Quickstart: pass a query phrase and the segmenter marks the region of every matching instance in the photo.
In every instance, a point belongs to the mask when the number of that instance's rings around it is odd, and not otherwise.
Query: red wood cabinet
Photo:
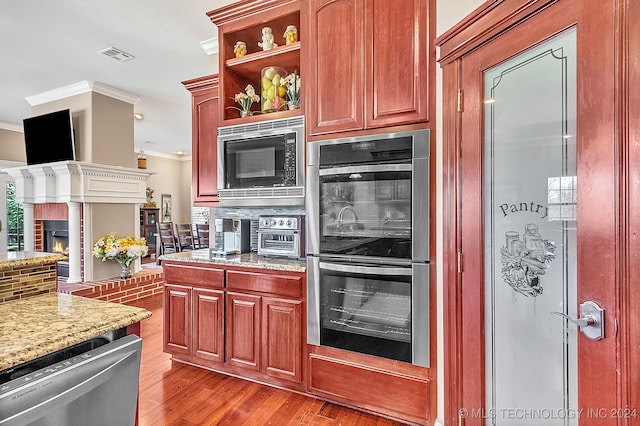
[[[223,269],[222,265],[211,266],[172,262],[165,260],[162,265],[165,279],[164,302],[164,351],[172,354],[174,360],[186,362],[222,372],[304,391],[303,358],[305,343],[306,319],[304,315],[306,293],[305,275],[301,273],[246,269]]]
[[[193,305],[193,349],[192,353],[195,357],[209,361],[216,362],[224,362],[224,336],[223,331],[224,295],[223,291],[197,288],[194,288],[192,297]]]
[[[217,129],[219,125],[219,87],[217,74],[182,82],[192,95],[192,197],[194,206],[216,206],[218,202],[217,175]]]
[[[302,380],[302,329],[303,325],[302,306],[304,279],[300,274],[288,275],[280,273],[262,273],[243,271],[227,271],[227,288],[234,290],[227,293],[227,362],[233,365],[259,371],[266,376],[300,384]]]
[[[429,108],[432,104],[429,95],[435,73],[433,64],[432,31],[429,24],[433,17],[429,17],[431,0],[311,0],[306,2],[308,37],[303,56],[303,70],[310,78],[304,78],[308,133],[309,137],[339,132],[346,132],[398,125],[425,122],[429,121]]]
[[[165,280],[164,293],[163,322],[163,348],[165,352],[204,361],[222,363],[224,359],[224,332],[223,328],[224,298],[224,293],[222,289],[224,284],[224,271],[220,269],[204,268],[181,264],[172,264],[164,265],[163,261],[163,272]]]
[[[235,124],[284,118],[302,114],[302,110],[282,110],[265,114],[255,114],[250,117],[240,118],[240,112],[230,107],[240,107],[234,100],[235,94],[244,92],[247,84],[251,84],[259,96],[261,91],[261,72],[263,68],[274,66],[282,67],[289,73],[297,71],[300,76],[301,54],[305,28],[301,25],[300,0],[242,0],[206,13],[217,27],[219,43],[220,99],[219,113],[225,126]],[[265,51],[257,44],[261,41],[262,28],[267,26],[271,28],[278,46]],[[294,25],[298,28],[299,41],[286,45],[283,35],[288,25]],[[248,54],[241,57],[235,57],[234,46],[237,41],[245,41]],[[252,104],[252,111],[260,111],[260,102]]]
[[[301,327],[302,315],[301,311],[302,301],[298,301],[229,292],[227,296],[227,318],[226,329],[227,351],[227,362],[231,365],[255,371],[260,371],[264,374],[280,379],[300,383],[302,379],[301,369],[302,365],[301,348]]]
[[[258,371],[260,368],[260,297],[258,296],[234,293],[227,293],[227,317],[226,331],[227,353],[227,362],[231,365]]]
[[[163,340],[164,344],[163,347],[165,352],[188,355],[191,351],[191,295],[192,289],[186,286],[174,285],[166,283],[164,287],[164,302],[163,313],[164,317]]]
[[[298,383],[302,382],[302,344],[302,302],[298,300],[291,300],[268,297],[263,297],[262,302],[262,369],[263,373],[273,377]]]

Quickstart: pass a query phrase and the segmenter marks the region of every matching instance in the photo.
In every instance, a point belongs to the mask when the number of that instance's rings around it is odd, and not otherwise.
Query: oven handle
[[[389,276],[393,275],[408,276],[412,275],[412,268],[392,267],[387,267],[373,266],[375,267],[356,265],[351,264],[347,265],[323,262],[319,262],[320,269],[330,270],[335,272],[356,273],[370,275],[382,275]]]
[[[262,229],[258,229],[256,232],[259,234],[266,234],[264,233],[271,234],[275,234],[273,233],[292,235],[298,234],[301,232],[298,230],[280,230],[282,229],[276,230]]]
[[[393,172],[400,171],[411,172],[412,168],[412,164],[379,164],[377,165],[355,166],[321,169],[319,171],[319,176],[343,174],[367,173],[384,172]]]

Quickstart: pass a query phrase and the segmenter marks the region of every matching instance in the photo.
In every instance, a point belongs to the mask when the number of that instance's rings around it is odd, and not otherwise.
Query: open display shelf
[[[240,118],[240,112],[232,107],[239,107],[234,98],[236,94],[243,93],[249,83],[253,86],[257,94],[261,95],[261,69],[273,66],[283,68],[289,73],[296,72],[300,75],[301,51],[301,41],[286,45],[283,36],[288,25],[295,25],[298,30],[298,39],[300,40],[301,25],[300,12],[300,1],[282,0],[258,1],[252,0],[241,2],[209,13],[210,20],[218,26],[220,45],[220,97],[221,125],[228,125],[282,118],[301,115],[301,110],[283,110],[264,114],[260,113],[260,101],[252,105],[253,117]],[[270,27],[274,36],[274,41],[278,46],[264,52],[258,44],[262,39],[262,31],[263,27]],[[246,42],[247,55],[235,58],[234,45],[239,41]],[[242,19],[237,18],[242,15]]]

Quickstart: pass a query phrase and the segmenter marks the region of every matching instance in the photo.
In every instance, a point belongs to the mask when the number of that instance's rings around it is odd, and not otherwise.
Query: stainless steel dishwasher
[[[134,334],[110,341],[103,336],[0,372],[0,425],[96,426],[135,425],[142,340]]]

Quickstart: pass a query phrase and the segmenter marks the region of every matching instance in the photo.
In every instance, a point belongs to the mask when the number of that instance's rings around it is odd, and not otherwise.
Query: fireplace
[[[91,255],[91,248],[98,238],[109,232],[119,232],[124,235],[135,232],[139,225],[139,213],[136,206],[146,201],[146,180],[151,173],[126,167],[71,161],[22,166],[3,170],[16,180],[16,202],[24,206],[24,231],[25,251],[54,251],[55,242],[46,242],[43,221],[56,219],[67,221],[68,269],[67,283],[91,282],[113,277],[115,269],[112,265],[102,265]],[[58,231],[65,232],[56,228],[56,237],[61,237]]]
[[[43,240],[44,252],[60,253],[65,255],[69,255],[69,240],[68,221],[64,220],[43,220],[43,232],[44,236]],[[58,264],[58,275],[62,277],[69,277],[69,261],[60,261]]]

